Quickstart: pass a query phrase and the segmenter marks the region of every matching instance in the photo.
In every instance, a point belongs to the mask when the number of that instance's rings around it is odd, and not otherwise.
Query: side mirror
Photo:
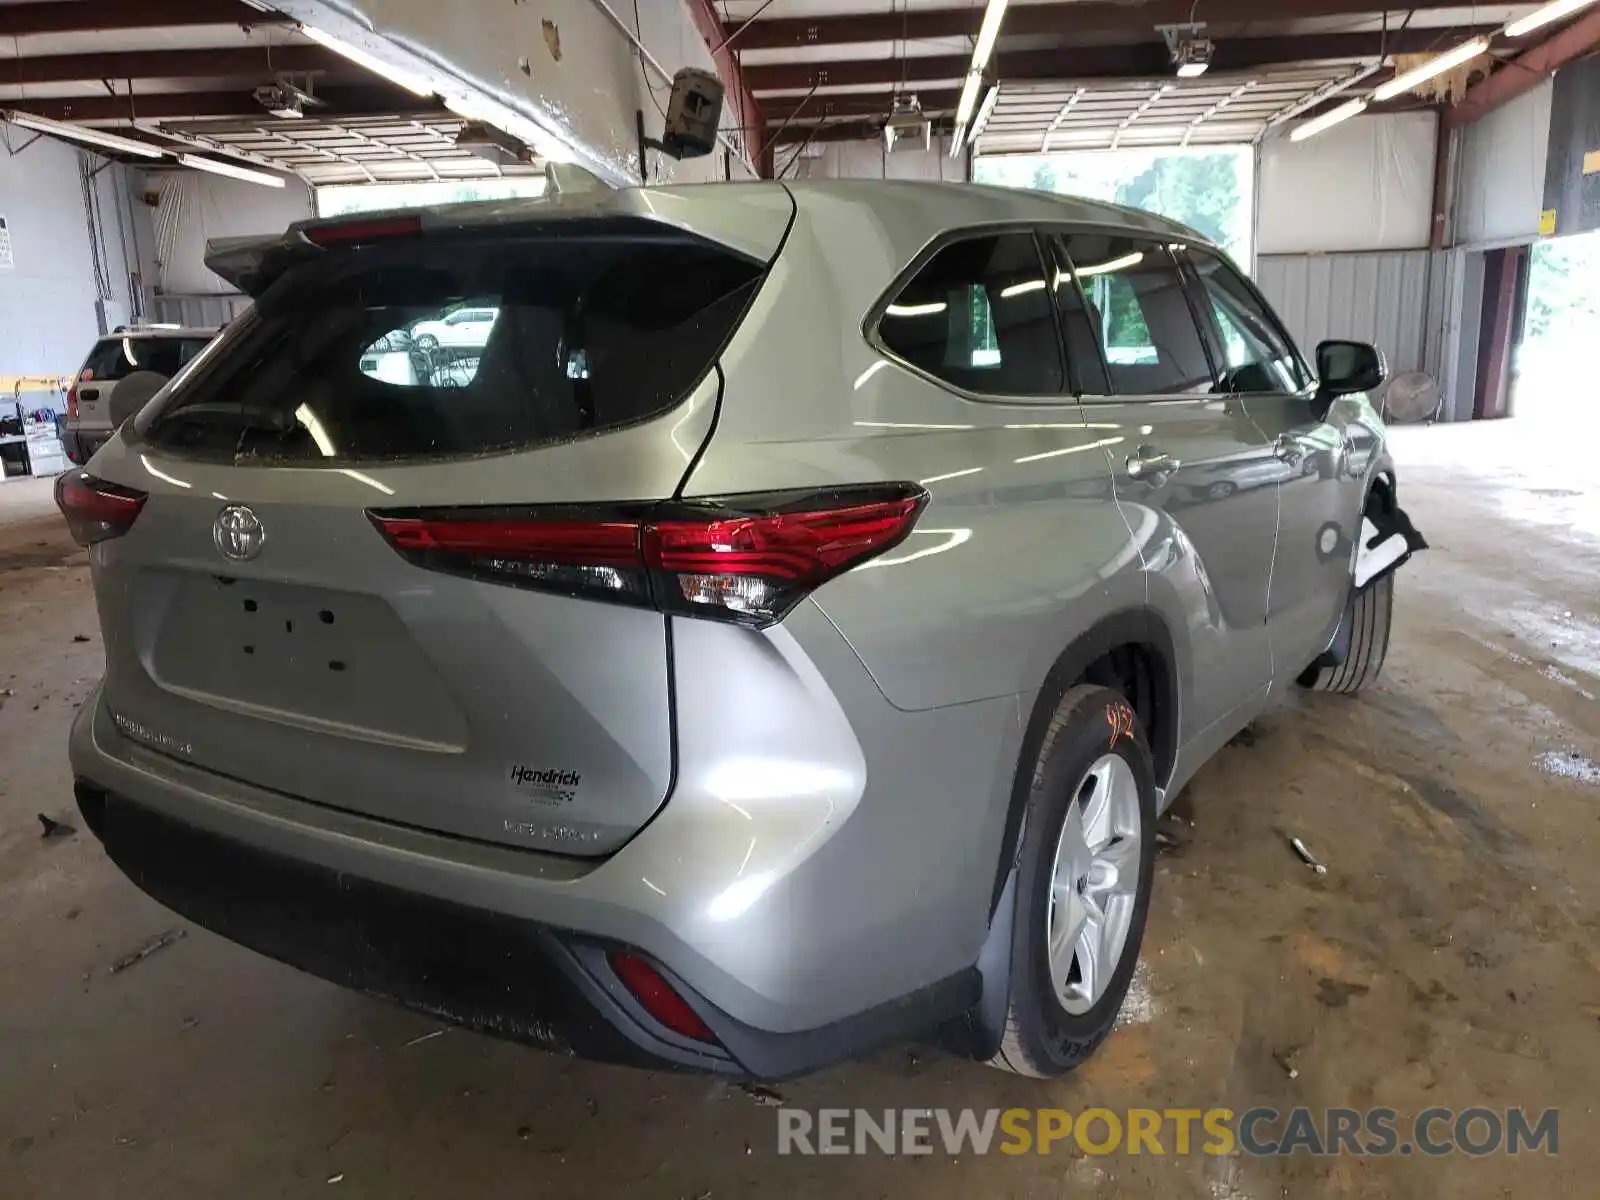
[[[1381,351],[1369,344],[1342,340],[1329,340],[1321,343],[1316,350],[1320,392],[1328,397],[1372,391],[1381,386],[1387,377],[1387,366]]]

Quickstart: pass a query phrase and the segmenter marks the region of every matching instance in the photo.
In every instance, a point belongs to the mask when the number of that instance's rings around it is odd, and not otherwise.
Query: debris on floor
[[[746,1082],[740,1084],[740,1089],[752,1098],[758,1105],[768,1107],[779,1107],[785,1103],[784,1097],[774,1089],[758,1084]]]
[[[1299,1071],[1296,1062],[1299,1051],[1298,1046],[1274,1052],[1273,1058],[1284,1071],[1291,1080],[1297,1079]]]
[[[1299,837],[1291,836],[1288,841],[1298,857],[1319,876],[1325,876],[1329,869],[1315,857]]]
[[[418,1036],[405,1043],[403,1048],[408,1048],[441,1036],[449,1032],[449,1027],[443,1027]]]
[[[1328,1008],[1341,1008],[1346,1006],[1351,997],[1357,997],[1367,994],[1370,990],[1367,985],[1339,980],[1324,976],[1318,979],[1318,1000]]]
[[[169,947],[185,936],[185,931],[177,927],[154,936],[129,953],[113,962],[109,969],[109,974],[117,974],[141,962],[162,950]]]
[[[54,819],[40,812],[37,817],[42,827],[42,840],[58,840],[72,837],[76,832],[76,828],[70,824]]]

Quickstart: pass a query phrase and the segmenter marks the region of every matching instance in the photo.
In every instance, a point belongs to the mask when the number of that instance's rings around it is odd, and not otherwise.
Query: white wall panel
[[[1547,81],[1465,129],[1461,135],[1460,164],[1456,196],[1455,243],[1465,245],[1536,237],[1543,205],[1553,83]]]
[[[232,286],[209,271],[203,260],[208,239],[280,233],[292,223],[315,216],[311,190],[291,176],[282,190],[192,171],[152,172],[148,178],[161,197],[154,219],[158,245],[159,274],[157,281],[161,292],[183,294],[217,294],[233,292]]]
[[[948,139],[937,139],[930,150],[901,150],[891,154],[886,153],[882,139],[821,143],[817,157],[801,158],[786,177],[808,179],[896,179],[965,182],[965,158],[952,158],[948,152]],[[794,153],[794,147],[781,147],[778,152],[777,164],[782,167],[788,154]]]
[[[5,217],[12,254],[11,266],[0,268],[0,377],[69,374],[77,371],[104,322],[109,326],[128,321],[136,310],[134,276],[139,271],[134,213],[127,208],[126,189],[131,172],[61,141],[42,136],[15,154],[0,144],[0,215]],[[30,135],[13,127],[8,138],[10,146],[20,146]],[[106,168],[86,184],[85,170]]]
[[[1257,253],[1264,255],[1327,252],[1419,249],[1429,244],[1434,159],[1437,139],[1437,117],[1429,111],[1355,118],[1302,143],[1276,136],[1261,145]]]
[[[1435,274],[1444,270],[1445,256],[1421,250],[1321,255],[1263,255],[1257,261],[1256,282],[1309,358],[1320,341],[1330,338],[1349,338],[1373,343],[1384,351],[1392,373],[1422,370],[1437,374],[1437,336],[1429,337],[1430,290],[1436,290]]]

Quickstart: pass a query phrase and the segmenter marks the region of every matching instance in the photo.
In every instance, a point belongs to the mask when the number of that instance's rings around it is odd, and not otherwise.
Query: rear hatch
[[[564,565],[559,541],[579,526],[603,538],[630,506],[672,498],[713,423],[720,379],[713,364],[763,280],[792,212],[781,188],[693,223],[695,208],[662,193],[647,201],[585,202],[577,215],[551,203],[510,215],[315,223],[261,248],[238,273],[260,296],[198,365],[97,458],[94,475],[127,492],[138,518],[92,553],[108,661],[104,699],[119,729],[152,749],[308,801],[476,839],[592,856],[614,850],[658,810],[673,779],[667,617],[646,604],[595,602],[628,583],[625,569]],[[409,330],[466,308],[493,312],[480,343],[419,349]],[[539,565],[522,553],[535,526],[558,543]],[[720,237],[719,213],[740,232]]]
[[[109,433],[127,414],[119,412],[112,402],[114,393],[121,381],[138,372],[149,372],[163,379],[170,379],[203,349],[210,340],[210,335],[130,333],[103,337],[95,345],[80,371],[75,388],[77,425],[82,432]],[[145,389],[141,399],[148,399],[151,392]]]

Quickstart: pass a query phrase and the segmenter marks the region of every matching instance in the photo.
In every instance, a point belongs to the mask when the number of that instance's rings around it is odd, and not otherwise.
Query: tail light
[[[55,488],[55,498],[75,541],[84,547],[125,534],[132,526],[147,498],[145,493],[96,479],[79,469],[58,476]]]
[[[75,376],[66,395],[66,414],[68,419],[74,421],[78,419],[79,411],[79,378]]]
[[[503,583],[763,627],[782,620],[799,601],[825,582],[901,543],[910,533],[928,497],[917,485],[898,484],[608,508],[372,510],[368,516],[399,553],[419,566]]]
[[[680,1036],[703,1042],[714,1042],[715,1038],[711,1030],[690,1006],[650,964],[638,956],[618,951],[607,953],[607,960],[614,973],[650,1016]]]

